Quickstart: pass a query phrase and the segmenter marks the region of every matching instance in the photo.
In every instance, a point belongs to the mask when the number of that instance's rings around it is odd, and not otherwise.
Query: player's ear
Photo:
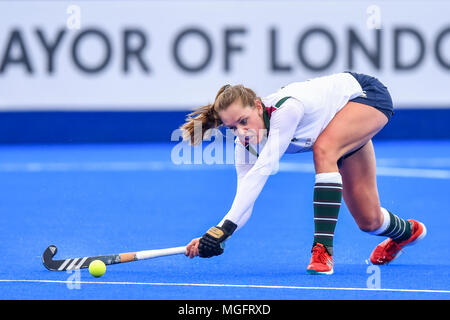
[[[263,112],[263,108],[261,100],[257,99],[255,99],[255,107],[257,108],[258,112],[258,114],[262,116]]]

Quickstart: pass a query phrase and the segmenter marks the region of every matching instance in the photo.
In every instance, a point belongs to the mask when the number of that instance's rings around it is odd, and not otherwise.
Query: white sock
[[[326,173],[320,173],[315,175],[315,183],[335,183],[342,184],[342,178],[339,172],[330,172]]]
[[[376,230],[367,233],[374,235],[378,235],[382,233],[387,230],[387,229],[390,224],[390,217],[389,213],[385,208],[381,207],[381,211],[383,215],[383,222],[381,226]]]

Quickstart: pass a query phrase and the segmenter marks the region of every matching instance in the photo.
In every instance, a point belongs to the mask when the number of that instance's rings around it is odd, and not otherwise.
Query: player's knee
[[[327,142],[326,140],[319,140],[314,144],[313,149],[313,154],[314,160],[316,164],[325,164],[327,163],[332,164],[336,164],[336,163],[338,159],[337,153],[334,149],[332,144]]]

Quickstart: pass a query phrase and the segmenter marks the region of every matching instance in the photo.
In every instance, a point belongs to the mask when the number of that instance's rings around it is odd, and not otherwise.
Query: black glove
[[[229,237],[230,237],[237,227],[237,225],[229,220],[225,220],[222,227],[217,226],[209,229],[200,239],[198,248],[199,252],[199,256],[204,258],[208,258],[222,254],[224,250],[224,241]]]

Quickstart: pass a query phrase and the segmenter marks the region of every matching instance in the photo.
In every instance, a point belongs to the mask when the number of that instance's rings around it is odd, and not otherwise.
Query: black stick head
[[[59,260],[55,260],[53,259],[58,250],[55,245],[51,245],[44,251],[42,259],[44,265],[48,270],[55,271],[60,271],[73,270],[85,268],[88,268],[90,263],[95,260],[101,260],[107,265],[130,261],[134,260],[129,260],[121,261],[121,254],[116,254],[108,255],[77,258],[71,258]]]
[[[55,266],[54,263],[53,258],[57,252],[57,247],[54,245],[49,245],[45,251],[44,251],[42,259],[44,266],[49,270],[56,270],[57,268],[56,264]]]

